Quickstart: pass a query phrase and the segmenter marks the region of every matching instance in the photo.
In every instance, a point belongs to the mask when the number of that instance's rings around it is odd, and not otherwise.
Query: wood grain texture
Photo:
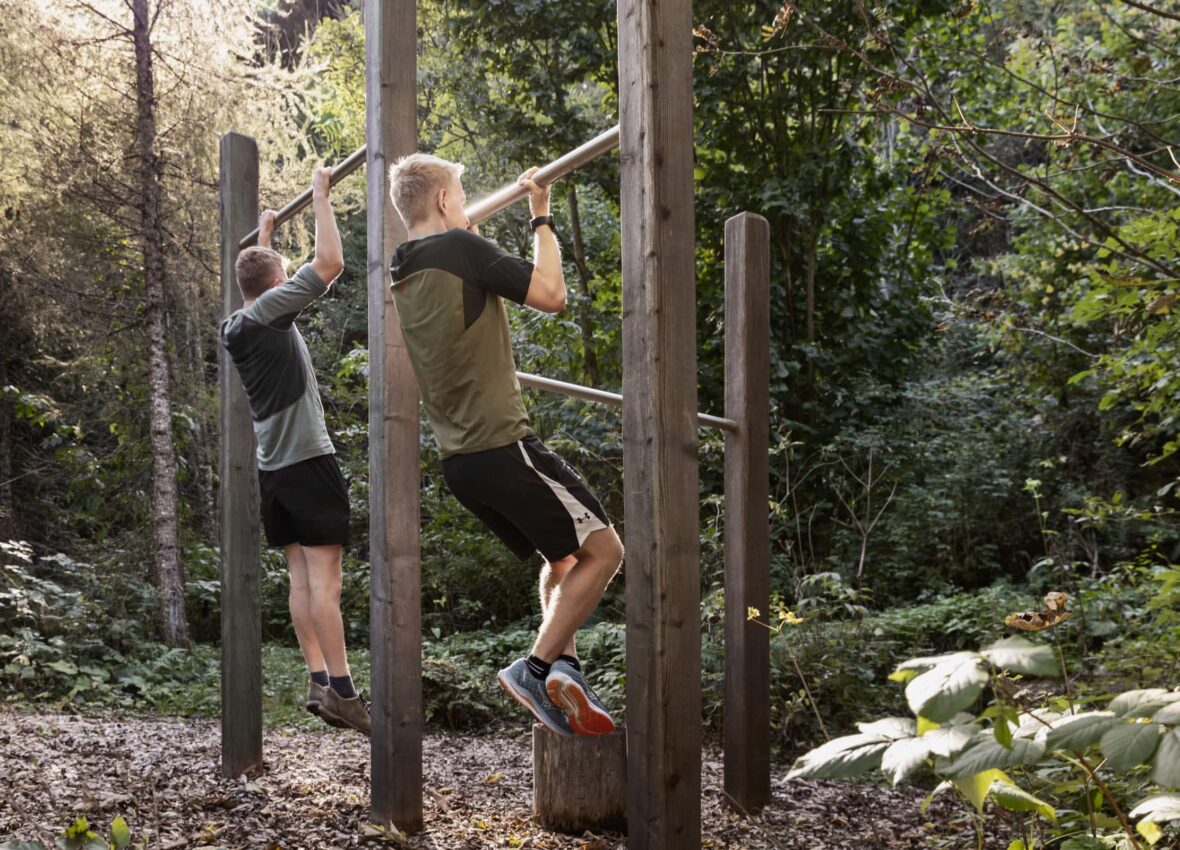
[[[221,613],[221,695],[222,773],[231,777],[262,767],[261,634],[259,555],[260,538],[255,438],[248,403],[239,377],[227,352],[219,344],[218,351],[221,414],[220,477]],[[234,270],[240,238],[257,224],[259,175],[257,145],[251,137],[231,132],[220,140],[220,220],[222,313],[225,318],[243,305]]]
[[[700,683],[699,485],[697,468],[692,73],[692,6],[690,0],[622,0],[618,3],[623,304],[623,409],[627,621],[628,845],[631,850],[691,850],[700,846],[701,687]]]
[[[748,619],[748,608],[758,608],[764,620],[769,614],[769,424],[769,224],[763,217],[744,212],[725,222],[725,416],[739,422],[739,431],[726,433],[724,482],[725,492],[724,539],[725,569],[725,700],[724,719],[725,788],[732,801],[744,811],[757,811],[770,800],[769,727],[769,629]]]
[[[365,5],[366,55],[368,222],[367,278],[369,302],[370,400],[369,460],[370,464],[372,768],[371,818],[411,833],[422,828],[422,743],[423,721],[421,669],[419,401],[417,390],[390,292],[389,262],[397,245],[405,239],[405,229],[390,200],[387,172],[394,159],[416,151],[416,3],[412,0],[368,0]]]
[[[533,724],[533,758],[534,814],[545,828],[578,834],[588,829],[626,829],[626,736],[623,730],[596,737],[556,735],[540,724]]]

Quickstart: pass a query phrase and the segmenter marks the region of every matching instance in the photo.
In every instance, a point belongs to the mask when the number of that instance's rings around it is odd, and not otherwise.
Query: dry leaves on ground
[[[109,718],[1,710],[0,715],[0,782],[7,791],[0,800],[0,841],[38,838],[49,844],[79,815],[87,815],[95,828],[105,829],[116,815],[124,815],[136,839],[145,838],[150,848],[210,847],[297,850],[385,846],[439,850],[530,848],[537,850],[615,850],[626,847],[626,837],[616,833],[564,835],[546,831],[531,818],[531,746],[527,723],[478,736],[430,734],[424,742],[425,831],[408,837],[369,823],[369,744],[359,735],[332,730],[317,734],[277,728],[265,734],[265,771],[251,778],[226,779],[219,772],[219,728],[215,721],[167,718]],[[936,802],[924,817],[917,811],[923,792],[911,788],[887,789],[861,784],[782,780],[786,766],[776,766],[772,803],[756,817],[734,813],[723,795],[720,754],[705,751],[702,781],[703,847],[754,850],[806,847],[824,850],[888,850],[932,847],[940,835],[947,846],[975,847],[975,838],[958,805],[947,799]]]

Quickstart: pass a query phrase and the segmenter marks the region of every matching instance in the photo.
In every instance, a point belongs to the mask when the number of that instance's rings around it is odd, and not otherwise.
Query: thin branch
[[[1144,3],[1137,2],[1137,0],[1119,0],[1124,4],[1155,15],[1178,21],[1180,21],[1180,14],[1173,13],[1168,11],[1149,6]]]

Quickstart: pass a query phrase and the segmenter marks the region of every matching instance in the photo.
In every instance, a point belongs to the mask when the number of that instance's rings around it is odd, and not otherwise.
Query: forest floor
[[[209,719],[91,716],[0,708],[0,820],[0,841],[41,839],[48,847],[79,815],[87,815],[93,828],[104,832],[116,814],[126,818],[136,842],[160,850],[195,847],[285,850],[390,846],[436,850],[470,850],[496,847],[603,850],[627,847],[625,837],[616,833],[559,834],[544,830],[531,816],[531,744],[527,723],[480,735],[429,734],[424,743],[425,830],[407,838],[379,833],[368,820],[369,745],[361,735],[330,730],[315,734],[284,727],[265,732],[265,770],[253,778],[223,779],[219,769],[219,727]],[[773,766],[773,801],[759,816],[739,816],[725,803],[720,752],[706,748],[703,759],[702,847],[759,850],[807,847],[811,850],[892,850],[896,848],[975,848],[977,839],[960,803],[943,794],[923,816],[918,812],[923,790],[838,782],[785,781],[786,765]],[[1005,847],[998,836],[988,835],[987,848]]]

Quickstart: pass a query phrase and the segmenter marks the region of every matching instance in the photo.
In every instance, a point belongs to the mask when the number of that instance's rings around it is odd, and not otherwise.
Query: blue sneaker
[[[497,678],[500,685],[509,695],[530,710],[537,720],[555,733],[567,736],[574,734],[563,712],[551,702],[546,691],[545,682],[535,677],[528,669],[526,658],[521,658],[499,672]]]
[[[563,710],[573,731],[580,735],[593,736],[611,733],[615,730],[615,725],[609,713],[599,698],[587,683],[583,674],[568,662],[559,659],[553,663],[544,685],[551,701]]]

